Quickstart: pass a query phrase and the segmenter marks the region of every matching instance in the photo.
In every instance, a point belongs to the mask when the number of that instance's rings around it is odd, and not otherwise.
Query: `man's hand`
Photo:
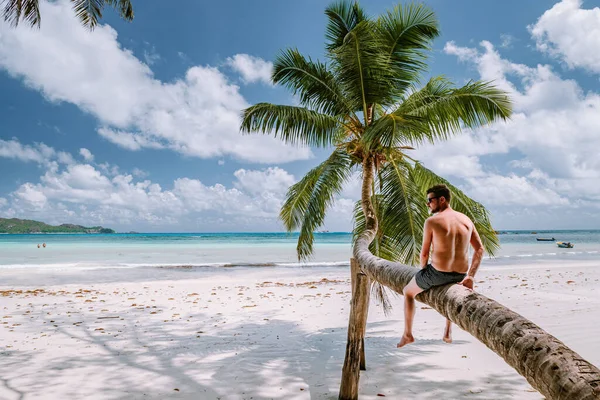
[[[464,286],[472,290],[473,290],[473,288],[474,282],[473,277],[467,275],[459,284]]]

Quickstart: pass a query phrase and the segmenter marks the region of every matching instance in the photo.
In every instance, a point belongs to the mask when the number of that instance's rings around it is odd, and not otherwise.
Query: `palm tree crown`
[[[130,0],[70,0],[73,5],[74,12],[84,26],[91,30],[95,28],[102,16],[102,11],[106,5],[113,7],[117,10],[122,18],[129,21],[133,20],[134,16],[133,8]],[[21,20],[26,21],[32,26],[41,26],[41,18],[39,4],[40,0],[4,0],[5,4],[3,13],[5,21],[17,26]]]
[[[283,50],[276,59],[272,76],[273,83],[288,87],[299,99],[300,106],[260,103],[243,110],[242,132],[271,133],[289,143],[333,148],[332,154],[289,189],[280,216],[288,231],[300,229],[297,250],[299,260],[310,258],[313,250],[314,232],[323,222],[328,208],[357,169],[362,172],[362,201],[358,203],[354,215],[354,238],[366,230],[376,230],[376,235],[370,246],[371,252],[383,258],[413,265],[418,263],[423,223],[429,214],[424,199],[426,188],[437,183],[446,183],[453,191],[452,207],[470,217],[474,222],[489,254],[498,248],[498,241],[490,222],[487,210],[460,190],[409,156],[410,150],[422,143],[443,140],[467,128],[473,128],[510,117],[511,103],[506,93],[496,88],[488,82],[472,81],[459,88],[443,77],[433,77],[424,84],[418,83],[426,68],[427,54],[432,42],[439,34],[438,22],[432,10],[423,5],[400,5],[377,17],[369,17],[357,2],[340,1],[331,5],[325,11],[328,18],[326,33],[327,61],[323,62],[305,57],[295,49]]]

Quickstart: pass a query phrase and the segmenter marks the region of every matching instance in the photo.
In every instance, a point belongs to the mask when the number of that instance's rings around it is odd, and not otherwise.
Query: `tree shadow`
[[[4,398],[5,395],[8,398],[21,400],[25,399],[27,393],[17,386],[13,381],[12,374],[9,374],[9,371],[16,371],[21,366],[30,362],[33,357],[32,353],[6,350],[5,350],[0,352],[0,398]]]
[[[29,379],[9,380],[2,377],[2,384],[21,399],[45,393],[53,386],[63,394],[62,398],[98,397],[104,399],[259,399],[294,398],[337,399],[347,336],[346,328],[334,327],[306,333],[296,322],[276,319],[210,326],[217,322],[214,314],[195,313],[189,316],[190,323],[174,325],[145,318],[141,315],[123,320],[104,320],[100,331],[96,316],[81,315],[81,325],[57,324],[56,333],[83,342],[80,347],[95,350],[85,354],[66,353],[39,360],[34,353],[14,352],[0,363],[0,377],[9,376],[8,372],[26,364],[34,364],[38,373]],[[368,335],[366,340],[367,370],[361,373],[361,397],[376,396],[380,391],[393,398],[447,399],[458,398],[489,399],[492,392],[495,399],[511,399],[519,396],[515,387],[524,382],[516,375],[491,374],[485,378],[485,387],[481,392],[468,390],[474,382],[458,377],[450,381],[435,379],[441,367],[433,364],[415,364],[410,361],[412,355],[437,355],[448,345],[438,340],[421,340],[400,352],[395,349],[396,338]],[[72,388],[65,393],[65,381],[79,369],[87,369],[97,382],[69,382]],[[373,323],[374,330],[385,329],[385,323]],[[23,381],[36,382],[24,386]]]

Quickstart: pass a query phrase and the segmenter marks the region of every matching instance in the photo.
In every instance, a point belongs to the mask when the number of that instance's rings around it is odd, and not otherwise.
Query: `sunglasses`
[[[427,200],[427,204],[430,204],[432,200],[433,201],[435,199],[440,198],[437,196],[435,197],[428,197]]]

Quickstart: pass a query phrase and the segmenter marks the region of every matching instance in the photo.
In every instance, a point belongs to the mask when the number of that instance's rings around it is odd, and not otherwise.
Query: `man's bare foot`
[[[399,343],[397,344],[397,348],[400,348],[406,345],[414,342],[414,338],[412,335],[406,336],[408,335],[403,335]]]
[[[445,328],[443,337],[443,341],[447,343],[452,343],[452,332],[451,325],[450,321],[447,321],[446,328]]]

